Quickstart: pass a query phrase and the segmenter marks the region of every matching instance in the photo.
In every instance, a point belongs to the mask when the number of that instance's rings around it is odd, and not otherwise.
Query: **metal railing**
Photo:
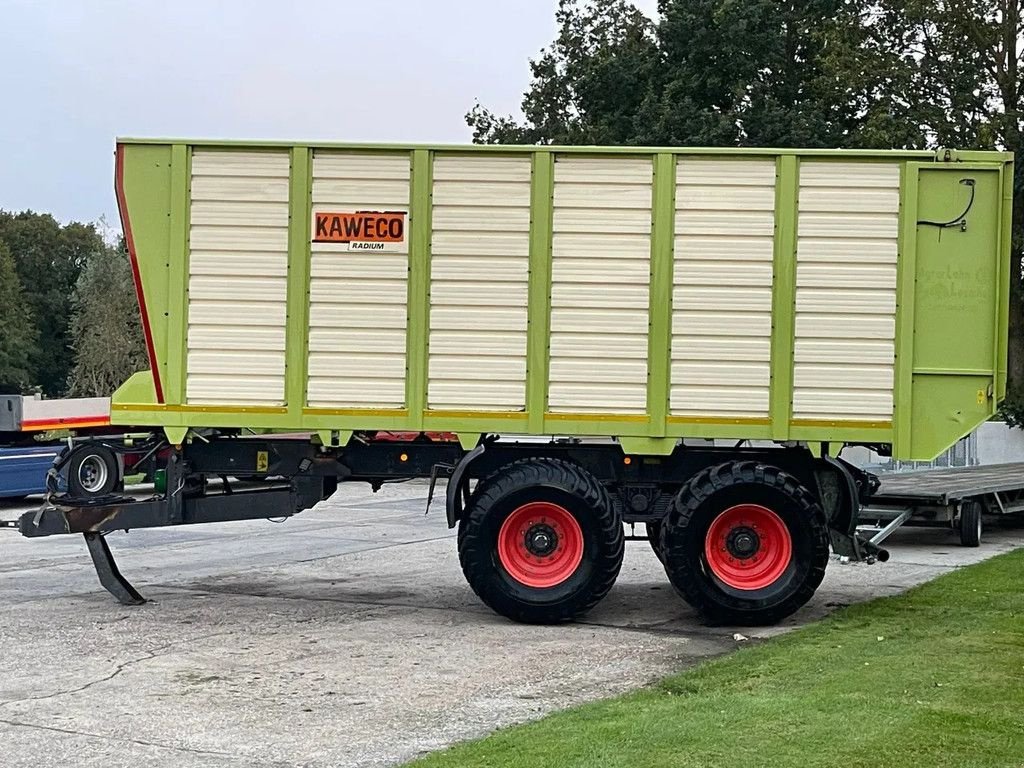
[[[979,464],[978,447],[978,437],[976,432],[972,432],[934,460],[926,462],[922,461],[907,461],[887,459],[881,461],[876,465],[879,470],[897,472],[938,468],[975,466]]]

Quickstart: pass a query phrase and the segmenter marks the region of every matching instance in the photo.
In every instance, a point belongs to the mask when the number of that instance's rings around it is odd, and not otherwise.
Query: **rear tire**
[[[73,449],[67,465],[68,490],[70,497],[84,499],[96,498],[108,495],[118,487],[121,480],[118,460],[111,449],[99,443],[93,444],[85,443]]]
[[[467,582],[484,603],[503,616],[523,623],[554,623],[572,619],[588,611],[609,592],[619,572],[624,552],[623,526],[604,487],[591,474],[571,463],[557,459],[539,458],[514,462],[481,481],[470,499],[459,525],[458,542],[460,561]]]
[[[822,581],[830,552],[825,515],[814,497],[796,478],[774,466],[746,461],[725,463],[699,472],[680,491],[666,520],[663,538],[666,571],[676,591],[710,623],[744,625],[773,624],[793,613],[808,601]]]
[[[958,523],[958,531],[961,545],[967,547],[979,547],[982,533],[982,505],[975,500],[962,503]]]

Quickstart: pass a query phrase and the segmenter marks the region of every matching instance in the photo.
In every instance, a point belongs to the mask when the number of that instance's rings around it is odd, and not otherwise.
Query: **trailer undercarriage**
[[[805,447],[729,448],[679,446],[670,456],[631,456],[613,441],[587,442],[577,439],[517,442],[489,436],[469,452],[444,435],[412,434],[403,439],[358,433],[345,447],[324,447],[308,436],[209,434],[167,452],[163,468],[157,471],[156,492],[149,499],[115,493],[85,498],[53,492],[43,507],[7,524],[27,537],[82,533],[103,586],[122,603],[137,604],[145,599],[120,572],[104,537],[110,531],[291,516],[331,496],[343,482],[366,482],[376,489],[387,483],[429,477],[431,499],[438,479],[447,480],[446,513],[449,527],[458,526],[463,569],[475,591],[496,611],[521,621],[548,622],[574,617],[601,599],[614,580],[622,557],[623,524],[642,523],[678,591],[710,618],[763,623],[777,620],[803,604],[819,583],[830,550],[858,560],[886,559],[888,553],[855,534],[859,508],[875,490],[873,478],[834,458],[813,456]],[[572,586],[591,570],[604,576]],[[800,588],[781,589],[788,578]],[[556,600],[558,589],[572,593]]]

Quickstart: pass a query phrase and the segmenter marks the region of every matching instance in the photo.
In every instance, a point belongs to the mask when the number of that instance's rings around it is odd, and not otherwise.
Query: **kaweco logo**
[[[347,212],[315,212],[314,217],[313,242],[324,243],[339,243],[348,244],[350,251],[384,251],[405,250],[406,213],[402,211],[351,211]]]

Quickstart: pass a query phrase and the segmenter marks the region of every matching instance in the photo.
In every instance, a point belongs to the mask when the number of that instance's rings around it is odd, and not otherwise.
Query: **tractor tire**
[[[598,603],[612,587],[621,567],[624,550],[623,526],[606,490],[592,475],[576,465],[559,459],[537,458],[513,462],[480,482],[469,500],[459,526],[458,547],[461,566],[467,582],[484,603],[498,613],[517,622],[545,624],[561,622],[578,617]]]
[[[663,522],[647,522],[645,524],[649,545],[656,556],[663,566],[665,562],[664,551],[662,541],[662,536]]]
[[[118,488],[121,481],[119,463],[113,451],[106,446],[99,443],[83,443],[73,449],[67,464],[67,483],[69,495],[73,498],[90,499],[106,496]]]
[[[662,532],[666,571],[673,586],[709,623],[724,625],[762,625],[776,623],[806,604],[821,583],[829,557],[829,540],[825,515],[813,494],[791,475],[778,468],[752,461],[735,461],[708,468],[690,479],[676,497]]]
[[[967,547],[979,547],[982,533],[982,505],[976,501],[966,501],[961,506],[957,527],[961,545]]]

